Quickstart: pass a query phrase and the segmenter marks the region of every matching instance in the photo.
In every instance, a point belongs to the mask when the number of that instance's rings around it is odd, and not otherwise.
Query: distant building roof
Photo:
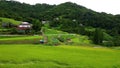
[[[20,23],[24,25],[29,25],[31,23],[25,22]]]

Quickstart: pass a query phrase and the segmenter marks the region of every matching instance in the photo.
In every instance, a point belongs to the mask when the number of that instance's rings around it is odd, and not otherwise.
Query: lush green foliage
[[[109,49],[105,48],[99,48],[76,46],[56,46],[58,47],[49,46],[31,45],[19,45],[15,44],[17,45],[1,45],[0,48],[0,68],[32,68],[119,68],[120,66],[120,60],[119,55],[120,57],[120,51],[118,50]]]
[[[45,27],[41,28],[44,29],[44,34],[48,39],[48,44],[54,45],[55,44],[67,44],[71,45],[75,44],[79,45],[84,44],[91,44],[91,40],[88,40],[90,39],[86,36],[79,35],[75,34],[71,34],[66,32],[60,31],[53,29],[49,29]]]
[[[112,29],[112,28],[118,27],[119,28],[120,25],[120,16],[118,15],[107,14],[102,12],[102,13],[99,13],[91,10],[84,7],[83,6],[81,6],[74,3],[68,2],[56,6],[56,5],[48,5],[48,4],[36,4],[36,5],[29,5],[30,4],[20,3],[20,2],[16,2],[16,1],[6,1],[6,0],[3,0],[0,2],[0,17],[7,17],[7,18],[12,18],[17,20],[28,21],[29,22],[33,21],[34,19],[39,19],[40,21],[44,21],[45,20],[45,21],[52,21],[53,22],[57,18],[59,20],[59,19],[63,19],[63,21],[69,21],[67,24],[69,24],[69,30],[71,27],[74,27],[75,28],[76,26],[73,26],[73,25],[78,25],[82,23],[83,25],[85,25],[85,26],[100,27],[100,28],[104,28],[104,29]],[[73,25],[72,24],[69,24],[70,21],[69,20],[73,21],[73,20],[77,22],[76,24],[75,23]],[[62,27],[64,27],[64,24],[66,24],[66,23],[63,22],[62,24],[61,23],[59,23],[60,24],[63,25]],[[56,24],[51,24],[55,26]],[[119,29],[117,29],[120,32],[120,30]],[[64,19],[67,19],[67,20],[64,20]],[[59,21],[60,22],[60,21]],[[58,24],[58,23],[57,23]],[[68,27],[67,28],[68,28]]]
[[[94,43],[97,44],[101,44],[103,41],[103,31],[100,29],[96,29],[94,33],[93,40]]]
[[[40,32],[41,31],[42,23],[38,20],[34,20],[33,24],[32,25],[33,30],[36,32]]]
[[[19,20],[31,22],[32,19],[35,18],[39,18],[39,17],[40,15],[42,17],[41,13],[42,13],[48,10],[53,7],[54,6],[52,6],[45,4],[41,4],[31,5],[23,3],[22,3],[15,1],[11,1],[1,0],[0,3],[0,16],[2,17],[13,18],[17,20]],[[44,18],[40,18],[41,19],[42,19]]]
[[[6,23],[11,23],[15,25],[21,24],[20,23],[20,21],[17,21],[13,19],[0,17],[1,21],[1,22]]]

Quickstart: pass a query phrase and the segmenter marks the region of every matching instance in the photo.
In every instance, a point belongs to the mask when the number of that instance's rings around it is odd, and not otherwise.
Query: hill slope
[[[115,16],[115,15],[103,13],[99,13],[92,10],[86,8],[82,6],[78,5],[74,3],[69,2],[63,3],[59,5],[55,5],[41,4],[31,5],[23,3],[22,3],[15,1],[9,1],[4,0],[0,1],[0,17],[4,17],[11,18],[18,20],[26,21],[30,22],[34,19],[39,19],[40,21],[45,20],[49,20],[53,21],[55,17],[56,18],[59,17],[66,18],[72,20],[76,20],[79,24],[81,23],[87,26],[98,27],[100,27],[106,29],[111,29],[115,27],[120,27],[120,16],[118,15]]]
[[[0,20],[4,23],[11,23],[15,25],[17,25],[21,23],[20,21],[17,21],[13,19],[0,17]]]

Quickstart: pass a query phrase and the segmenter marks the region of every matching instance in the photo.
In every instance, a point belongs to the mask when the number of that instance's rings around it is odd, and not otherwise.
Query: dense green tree
[[[35,32],[39,32],[41,30],[42,24],[39,20],[34,20],[32,26],[32,27]]]
[[[115,36],[117,37],[114,37],[113,42],[115,47],[116,46],[120,46],[120,36]]]
[[[101,29],[97,28],[94,33],[93,40],[94,43],[97,44],[101,44],[103,41],[103,33]]]
[[[111,35],[114,36],[118,36],[119,34],[118,28],[119,29],[118,27],[114,27],[116,28],[112,28],[112,30],[110,32]]]
[[[76,30],[78,30],[78,34],[80,34],[85,35],[86,33],[85,27],[83,26],[80,27]]]
[[[0,22],[2,22],[2,19],[0,19]]]

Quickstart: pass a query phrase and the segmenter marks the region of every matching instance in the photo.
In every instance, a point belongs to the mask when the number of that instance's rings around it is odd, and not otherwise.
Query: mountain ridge
[[[0,17],[11,18],[15,19],[16,20],[22,21],[26,21],[30,22],[34,20],[35,19],[37,19],[41,21],[45,20],[44,21],[48,20],[50,21],[54,21],[54,19],[60,17],[64,19],[75,20],[80,24],[81,23],[85,25],[86,26],[91,26],[97,28],[95,27],[100,28],[101,28],[105,29],[110,30],[116,27],[120,27],[120,15],[115,15],[104,13],[105,12],[100,13],[90,9],[87,9],[86,7],[79,5],[75,4],[77,3],[68,2],[57,5],[41,4],[29,5],[31,4],[22,3],[15,1],[11,1],[1,0],[0,5]],[[120,30],[118,30],[119,31],[120,33]]]

